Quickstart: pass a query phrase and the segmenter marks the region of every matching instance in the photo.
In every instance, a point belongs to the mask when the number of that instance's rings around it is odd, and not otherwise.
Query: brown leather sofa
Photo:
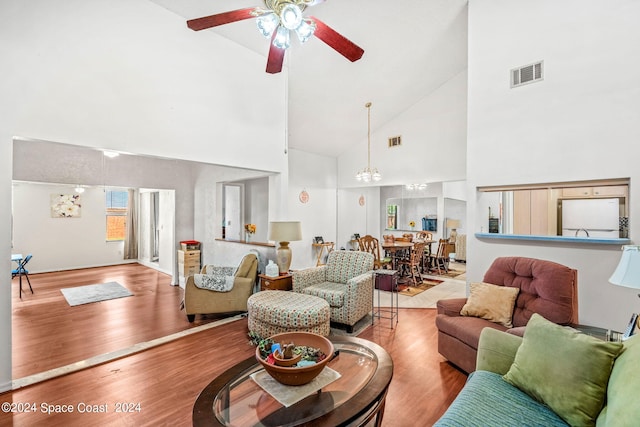
[[[251,253],[244,256],[239,265],[235,273],[232,290],[228,292],[219,292],[207,289],[198,288],[195,284],[194,280],[194,276],[189,276],[185,285],[184,304],[184,309],[189,322],[193,322],[196,314],[247,312],[247,301],[249,297],[253,292],[256,281],[258,266],[258,260],[255,254]],[[207,274],[206,264],[200,273]]]
[[[518,287],[520,291],[517,297],[512,318],[513,328],[508,328],[500,324],[476,317],[461,316],[460,312],[467,300],[466,298],[446,299],[437,302],[436,324],[438,331],[438,351],[453,364],[468,373],[475,371],[478,343],[481,330],[487,327],[520,335],[524,334],[524,328],[534,312],[557,324],[565,324],[578,323],[577,282],[577,271],[566,266],[551,261],[521,257],[502,257],[496,259],[485,274],[483,282],[503,286]]]

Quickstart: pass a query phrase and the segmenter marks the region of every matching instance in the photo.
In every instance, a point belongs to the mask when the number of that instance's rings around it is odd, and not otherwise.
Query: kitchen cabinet
[[[527,235],[544,235],[548,234],[549,218],[549,197],[548,190],[544,189],[535,189],[533,190],[519,190],[513,192],[514,217],[513,222],[513,233]]]
[[[586,198],[609,197],[627,197],[628,191],[628,186],[624,185],[617,186],[605,186],[583,187],[562,188],[562,198]]]

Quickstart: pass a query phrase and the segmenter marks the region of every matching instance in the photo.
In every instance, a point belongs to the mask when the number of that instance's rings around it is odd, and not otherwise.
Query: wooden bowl
[[[330,340],[320,335],[306,332],[288,332],[275,335],[269,338],[278,343],[288,343],[292,342],[297,346],[307,346],[317,348],[325,354],[326,358],[319,362],[311,366],[299,367],[295,366],[287,367],[268,364],[261,356],[259,347],[256,347],[256,352],[255,356],[258,361],[271,376],[277,381],[286,385],[302,385],[311,382],[324,368],[333,356],[334,348]]]

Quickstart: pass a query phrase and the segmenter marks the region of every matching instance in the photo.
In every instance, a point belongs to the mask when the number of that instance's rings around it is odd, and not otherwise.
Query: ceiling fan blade
[[[364,50],[315,17],[309,17],[316,23],[316,27],[314,35],[346,58],[352,62],[354,62],[360,59],[364,53]]]
[[[234,22],[252,18],[259,16],[263,14],[262,10],[253,6],[252,8],[248,8],[231,11],[208,16],[194,19],[187,21],[187,26],[192,30],[197,31],[214,27]]]
[[[275,74],[281,72],[283,64],[285,52],[285,49],[281,49],[273,45],[273,37],[275,37],[275,33],[274,33],[270,47],[267,63],[266,72],[271,74]]]
[[[308,6],[314,6],[321,3],[325,2],[327,0],[311,0],[307,3],[305,4]]]

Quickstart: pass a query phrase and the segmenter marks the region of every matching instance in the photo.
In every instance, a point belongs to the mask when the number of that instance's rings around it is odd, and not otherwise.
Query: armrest
[[[357,292],[357,289],[362,286],[369,282],[373,283],[373,269],[371,271],[361,274],[352,278],[347,281],[346,285],[348,289],[348,292]]]
[[[325,281],[327,265],[309,268],[302,270],[294,271],[292,275],[292,289],[294,292],[298,292],[305,288],[314,284],[320,283]]]
[[[186,314],[198,313],[205,307],[209,306],[211,301],[215,300],[219,296],[225,300],[245,300],[250,296],[253,291],[254,283],[250,278],[236,277],[234,280],[234,285],[232,290],[228,292],[219,292],[212,290],[199,288],[195,285],[193,276],[189,276],[185,285],[184,298],[184,303]]]
[[[450,316],[460,316],[460,312],[467,301],[467,298],[455,298],[451,299],[445,299],[437,301],[437,314],[444,314]]]
[[[518,336],[487,327],[481,331],[477,353],[476,369],[481,370],[490,371],[502,375],[506,374],[513,362],[517,351],[522,342],[522,338]]]

